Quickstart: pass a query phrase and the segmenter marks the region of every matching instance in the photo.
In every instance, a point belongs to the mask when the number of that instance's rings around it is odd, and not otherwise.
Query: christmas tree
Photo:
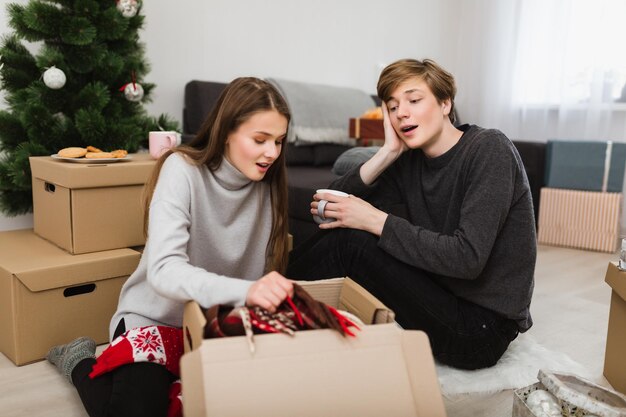
[[[85,147],[91,145],[103,150],[124,149],[133,153],[146,144],[149,130],[177,130],[178,123],[165,114],[155,118],[148,116],[143,106],[149,99],[155,85],[142,80],[149,70],[138,34],[144,23],[140,2],[133,0],[32,0],[24,5],[8,4],[9,25],[15,31],[4,37],[0,46],[0,83],[9,110],[0,111],[0,210],[8,215],[22,214],[32,210],[31,179],[28,156],[50,155],[65,147]],[[27,46],[38,49],[36,55],[32,54]]]

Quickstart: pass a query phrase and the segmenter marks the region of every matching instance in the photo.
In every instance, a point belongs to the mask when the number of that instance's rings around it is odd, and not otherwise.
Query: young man
[[[337,219],[319,226],[324,230],[291,253],[287,276],[293,279],[318,279],[349,275],[396,312],[397,321],[403,328],[424,330],[430,338],[433,353],[440,362],[464,369],[476,369],[494,365],[518,333],[528,330],[532,324],[529,309],[534,282],[533,278],[536,255],[536,240],[532,201],[528,182],[521,159],[511,141],[501,132],[472,125],[453,126],[455,88],[453,76],[431,60],[420,61],[407,59],[395,62],[384,69],[378,83],[378,95],[383,102],[385,143],[373,157],[334,182],[329,187],[349,193],[350,197],[339,197],[329,194],[315,194],[310,213],[318,216],[318,205],[323,209],[322,217]]]

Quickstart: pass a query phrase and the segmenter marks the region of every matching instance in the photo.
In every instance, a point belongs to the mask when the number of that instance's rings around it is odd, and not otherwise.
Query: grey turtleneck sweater
[[[137,269],[122,287],[117,310],[110,323],[110,337],[123,317],[127,329],[149,325],[163,325],[181,327],[184,303],[193,299],[204,307],[220,304],[243,305],[247,292],[253,282],[264,275],[267,244],[270,236],[272,219],[269,186],[266,182],[252,182],[225,159],[215,172],[204,166],[191,165],[181,154],[172,154],[164,163],[151,201],[147,243]]]

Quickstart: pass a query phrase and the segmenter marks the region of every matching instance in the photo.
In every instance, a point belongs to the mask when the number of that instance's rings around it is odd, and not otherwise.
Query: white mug
[[[327,200],[319,200],[317,209],[318,211],[318,215],[313,215],[313,218],[316,223],[320,224],[325,223],[329,223],[337,220],[334,218],[325,217],[324,214],[325,207],[328,202]],[[316,190],[317,194],[325,193],[343,197],[348,197],[347,193],[341,191],[330,189],[320,189]]]
[[[181,136],[178,132],[172,131],[150,131],[149,134],[149,150],[150,154],[154,159],[158,159],[165,151],[181,144]]]

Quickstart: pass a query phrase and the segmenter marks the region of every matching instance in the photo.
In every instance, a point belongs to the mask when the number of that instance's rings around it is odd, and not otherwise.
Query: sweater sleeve
[[[199,174],[193,171],[199,169],[185,161],[181,155],[173,154],[166,161],[162,167],[150,206],[148,231],[149,243],[146,247],[147,265],[147,280],[160,295],[179,301],[194,300],[206,308],[218,304],[243,305],[248,291],[253,282],[241,279],[219,275],[190,264],[187,249],[189,241],[189,229],[193,220],[190,215],[191,198],[193,194],[207,192],[198,188],[199,183],[193,179]]]
[[[406,219],[391,215],[388,216],[379,240],[379,247],[398,259],[409,264],[440,275],[464,279],[474,279],[480,275],[488,260],[495,242],[502,227],[507,218],[514,196],[516,176],[518,167],[509,141],[498,131],[499,137],[476,141],[460,168],[462,178],[463,190],[456,198],[461,198],[460,213],[451,213],[447,215],[458,217],[457,228],[451,233],[440,233],[411,223]]]
[[[328,188],[339,190],[367,200],[376,207],[384,211],[388,211],[390,207],[396,206],[399,204],[403,204],[401,187],[398,181],[399,177],[396,173],[403,166],[403,162],[409,153],[407,153],[389,167],[370,185],[365,184],[360,175],[360,170],[363,163],[353,168],[337,179],[330,184]]]

